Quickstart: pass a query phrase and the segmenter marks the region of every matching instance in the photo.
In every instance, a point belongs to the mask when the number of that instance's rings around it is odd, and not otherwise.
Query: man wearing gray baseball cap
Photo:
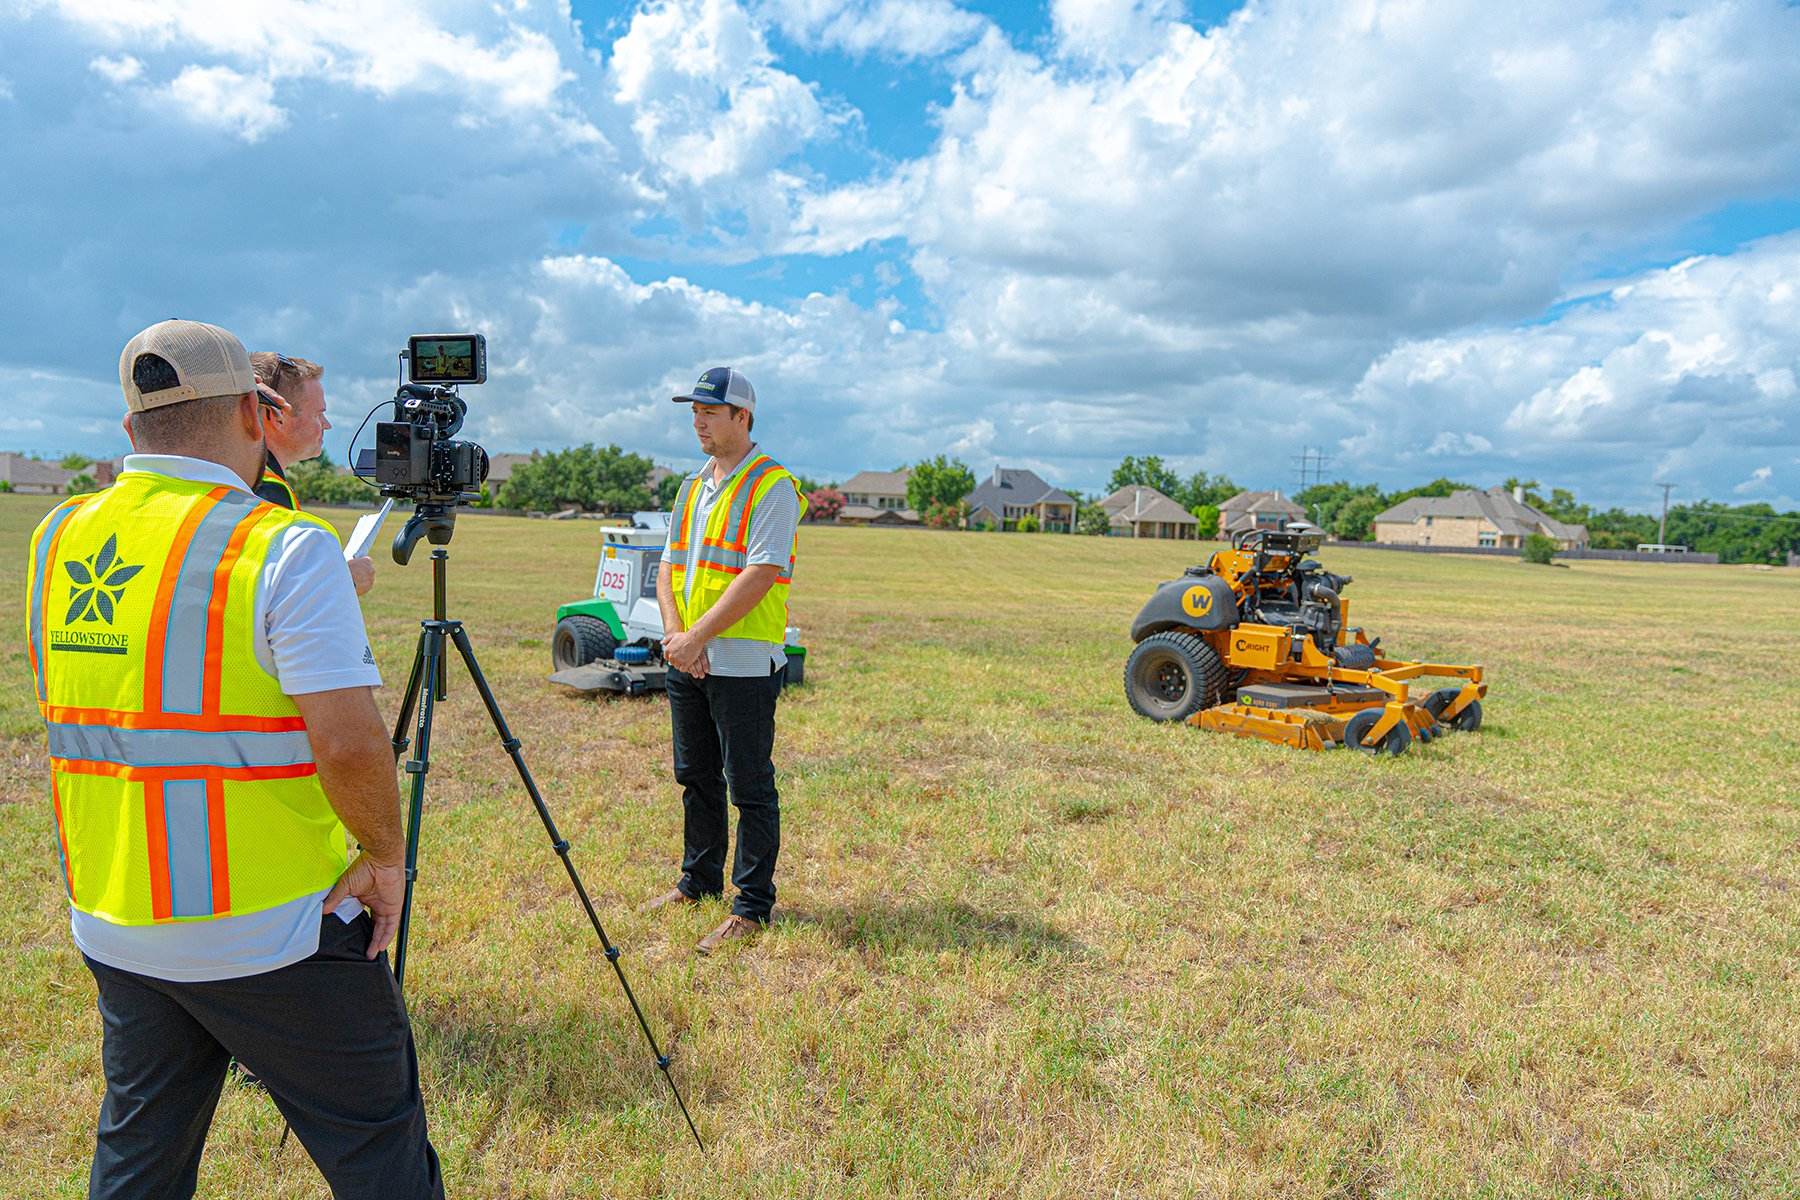
[[[67,500],[37,527],[28,562],[28,651],[50,748],[51,792],[73,937],[97,983],[106,1092],[99,1115],[89,1197],[189,1197],[231,1057],[257,1074],[338,1198],[442,1197],[440,1163],[428,1139],[410,1023],[383,951],[396,932],[404,888],[403,847],[392,747],[371,693],[380,682],[338,538],[327,524],[252,495],[266,453],[256,378],[240,340],[217,326],[171,319],[132,337],[118,364],[134,451],[110,490]]]
[[[690,390],[671,399],[689,405],[701,448],[711,456],[701,470],[684,481],[677,496],[656,586],[662,615],[675,778],[683,788],[684,846],[681,878],[645,909],[692,904],[723,894],[728,801],[739,810],[733,880],[737,892],[729,916],[695,945],[708,955],[727,942],[754,938],[768,922],[775,899],[774,875],[780,840],[779,800],[772,758],[776,701],[784,681],[788,591],[794,568],[797,527],[806,507],[791,474],[752,441],[757,397],[747,378],[730,367],[708,369]]]

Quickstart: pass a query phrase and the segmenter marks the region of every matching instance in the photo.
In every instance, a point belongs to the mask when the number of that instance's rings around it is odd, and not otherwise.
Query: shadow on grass
[[[813,926],[841,945],[891,955],[910,950],[999,949],[1031,962],[1057,956],[1081,956],[1087,947],[1039,919],[1014,914],[985,912],[958,901],[939,900],[896,905],[864,904],[848,908],[777,912],[777,921]]]

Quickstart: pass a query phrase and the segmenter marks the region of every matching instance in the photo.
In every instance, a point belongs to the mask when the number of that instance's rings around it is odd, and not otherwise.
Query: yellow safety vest
[[[127,470],[109,491],[71,500],[49,513],[33,536],[29,569],[29,641],[37,698],[49,736],[52,796],[66,885],[75,908],[119,925],[141,925],[257,912],[331,886],[347,865],[346,833],[320,787],[307,730],[296,706],[255,657],[254,608],[266,560],[284,530],[318,521],[228,487]]]
[[[758,453],[745,464],[716,499],[704,531],[692,528],[701,474],[688,477],[679,491],[673,509],[669,570],[672,589],[684,626],[690,629],[713,606],[747,565],[748,536],[754,510],[775,484],[784,479],[793,485],[793,476],[772,458]],[[795,556],[791,556],[764,598],[753,609],[719,636],[752,639],[779,644],[786,640],[787,602]],[[695,535],[701,538],[690,601],[686,584],[687,557]],[[808,510],[805,496],[799,496],[801,516]]]
[[[260,485],[271,485],[283,495],[284,499],[280,502],[292,510],[299,510],[297,495],[289,482],[281,475],[265,467],[260,481]]]

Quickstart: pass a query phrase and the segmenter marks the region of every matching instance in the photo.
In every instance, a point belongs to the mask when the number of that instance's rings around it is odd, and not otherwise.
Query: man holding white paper
[[[255,492],[260,498],[298,511],[297,498],[285,475],[285,468],[321,455],[324,435],[332,426],[326,415],[326,401],[322,380],[323,368],[310,360],[261,350],[249,356],[258,381],[286,401],[286,410],[266,405],[263,415],[264,431],[268,454]],[[360,597],[373,588],[375,567],[365,551],[347,557],[356,594]]]

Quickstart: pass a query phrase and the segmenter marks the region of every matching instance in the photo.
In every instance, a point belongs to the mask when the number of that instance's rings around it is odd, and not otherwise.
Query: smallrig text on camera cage
[[[697,1146],[706,1149],[670,1071],[671,1058],[662,1051],[620,965],[621,952],[608,937],[553,818],[523,758],[520,739],[512,733],[479,666],[463,623],[447,617],[447,560],[457,507],[477,501],[490,464],[485,449],[473,442],[452,440],[462,426],[468,407],[456,388],[487,381],[485,337],[479,334],[412,335],[402,355],[402,379],[393,400],[392,420],[376,424],[374,449],[353,453],[354,471],[393,501],[413,504],[414,512],[392,543],[395,562],[406,566],[421,536],[433,546],[433,614],[424,620],[391,741],[398,759],[413,744],[417,754],[403,765],[411,780],[405,854],[405,893],[393,960],[395,979],[403,984],[435,706],[447,696],[448,645],[454,645],[527,792],[553,849],[565,870]]]

